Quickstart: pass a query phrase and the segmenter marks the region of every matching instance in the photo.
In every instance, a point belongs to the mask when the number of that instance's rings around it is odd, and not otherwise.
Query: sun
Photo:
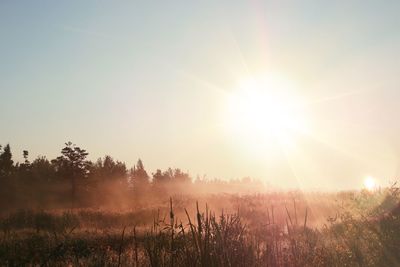
[[[307,127],[306,118],[303,111],[304,106],[300,98],[296,93],[296,88],[290,80],[277,75],[264,75],[260,77],[251,77],[240,82],[237,87],[228,95],[225,116],[225,120],[229,133],[233,134],[257,147],[276,144],[277,142],[287,144],[293,143],[294,138],[297,133],[306,131]]]
[[[377,186],[376,180],[373,177],[369,176],[364,179],[364,185],[365,189],[369,191],[373,191]]]

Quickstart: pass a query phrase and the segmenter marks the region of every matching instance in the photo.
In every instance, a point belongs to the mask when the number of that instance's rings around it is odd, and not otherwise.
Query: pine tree
[[[13,167],[13,163],[11,149],[9,144],[7,144],[0,153],[0,178],[6,178],[10,176],[12,172]]]
[[[88,155],[87,151],[82,149],[71,142],[67,142],[65,147],[61,150],[61,155],[51,162],[56,165],[57,172],[66,178],[70,181],[71,189],[71,196],[73,204],[75,202],[78,188],[77,181],[87,177],[89,172],[89,168],[91,163],[85,159]]]

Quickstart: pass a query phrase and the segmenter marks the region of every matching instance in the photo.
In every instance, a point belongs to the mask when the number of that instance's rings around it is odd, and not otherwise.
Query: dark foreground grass
[[[168,209],[157,212],[144,210],[133,213],[105,213],[97,211],[85,211],[56,213],[44,212],[20,211],[4,217],[1,222],[0,266],[400,266],[400,217],[397,212],[398,192],[397,188],[391,188],[375,194],[364,193],[348,196],[341,202],[346,202],[348,207],[343,209],[318,227],[309,225],[309,213],[307,209],[300,211],[296,206],[296,202],[291,203],[291,208],[284,206],[283,211],[286,215],[283,222],[276,217],[277,209],[268,208],[263,215],[251,216],[250,212],[244,208],[228,214],[221,212],[214,214],[206,205],[202,210],[197,206],[193,211],[186,211],[178,218],[171,200]],[[242,201],[251,201],[252,197],[246,196]]]

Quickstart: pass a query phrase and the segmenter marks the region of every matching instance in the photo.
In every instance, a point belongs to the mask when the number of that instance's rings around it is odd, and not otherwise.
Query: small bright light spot
[[[369,191],[373,191],[377,186],[376,181],[373,177],[369,176],[367,177],[366,177],[364,181],[364,185],[365,189],[367,189]]]

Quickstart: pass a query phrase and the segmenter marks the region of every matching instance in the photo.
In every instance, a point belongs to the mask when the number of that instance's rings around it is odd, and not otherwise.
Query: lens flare
[[[369,176],[364,179],[364,185],[365,189],[369,191],[373,191],[377,186],[376,180],[373,177]]]

